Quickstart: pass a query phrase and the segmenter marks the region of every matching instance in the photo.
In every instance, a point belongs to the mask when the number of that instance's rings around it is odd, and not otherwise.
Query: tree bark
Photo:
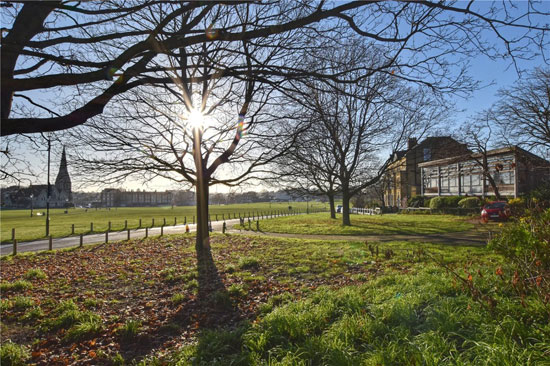
[[[335,201],[334,195],[330,194],[327,195],[329,200],[330,214],[331,219],[336,219]]]
[[[346,184],[342,186],[342,195],[343,201],[342,206],[342,224],[345,226],[351,226],[350,213],[350,195],[349,188]]]
[[[209,214],[208,216],[209,191],[207,182],[203,179],[197,179],[196,188],[196,212],[197,216],[196,229],[196,249],[198,256],[210,251],[209,234]]]

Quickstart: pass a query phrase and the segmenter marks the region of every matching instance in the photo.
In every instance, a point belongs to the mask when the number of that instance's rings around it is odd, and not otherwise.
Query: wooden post
[[[251,230],[251,221],[249,216],[248,221],[249,230]]]
[[[163,236],[163,230],[164,226],[165,225],[161,226],[160,236]]]
[[[108,222],[108,227],[107,231],[110,231],[111,229],[111,221]]]
[[[193,219],[192,223],[195,224],[195,216],[193,216]]]
[[[177,224],[177,219],[178,218],[174,217],[174,226],[178,225]]]
[[[260,230],[259,225],[260,224],[259,220],[257,221],[256,222],[256,229],[259,233]]]
[[[163,218],[163,226],[167,225],[166,224],[166,218]]]
[[[108,243],[108,235],[109,231],[106,231],[105,234],[105,243]]]
[[[49,237],[49,247],[48,247],[50,251],[53,250],[53,242],[51,234]]]
[[[215,214],[215,221],[218,221],[218,214]]]
[[[222,228],[222,233],[224,233],[225,235],[226,229],[226,223],[224,220]]]
[[[15,232],[16,232],[15,228],[12,228],[12,239],[11,237],[12,241],[15,240]]]
[[[80,240],[79,245],[81,247],[83,247],[83,234],[81,232],[80,236]]]
[[[225,217],[223,212],[222,214],[222,220],[226,221],[225,220]]]
[[[140,217],[139,221],[139,225],[138,228],[141,228],[142,226],[142,220]]]
[[[152,226],[150,227],[154,227],[155,225],[155,220],[156,219],[152,218]]]
[[[149,237],[148,236],[148,229],[146,226],[145,231],[145,238]]]
[[[130,231],[128,228],[127,233],[127,240],[130,240]]]
[[[72,231],[71,235],[74,235],[75,233],[75,226],[76,225],[72,224],[72,228],[71,231]]]
[[[126,219],[125,222],[124,230],[127,230],[128,226],[128,223]]]
[[[187,223],[187,220],[185,215],[184,217],[184,225],[188,224]]]
[[[13,239],[13,256],[17,255],[17,239]]]
[[[92,234],[93,230],[93,222],[91,222],[90,225],[90,231]]]

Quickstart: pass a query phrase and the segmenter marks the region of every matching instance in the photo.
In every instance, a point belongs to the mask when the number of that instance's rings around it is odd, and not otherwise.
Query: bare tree
[[[493,108],[492,118],[501,129],[500,136],[511,145],[519,145],[531,149],[540,149],[548,151],[550,147],[550,68],[536,68],[525,77],[521,79],[511,87],[499,91],[500,99]]]
[[[82,2],[46,1],[37,2],[13,1],[3,3],[2,16],[3,25],[1,63],[2,94],[1,99],[2,135],[61,130],[80,125],[106,111],[116,96],[143,85],[174,84],[173,80],[157,72],[171,70],[165,58],[185,48],[214,43],[223,48],[231,48],[248,40],[252,47],[263,47],[266,54],[272,49],[270,42],[278,38],[283,45],[292,32],[302,32],[303,42],[298,46],[289,42],[288,47],[295,51],[298,60],[310,51],[309,42],[329,48],[338,48],[338,42],[328,41],[327,34],[339,28],[341,39],[346,39],[348,31],[366,38],[385,48],[385,61],[379,70],[409,81],[419,82],[437,90],[466,94],[474,86],[465,73],[469,56],[482,53],[493,59],[511,57],[512,63],[518,59],[531,57],[537,51],[548,52],[546,35],[548,10],[544,2],[504,3],[492,6],[482,2],[336,2],[292,0],[239,3],[222,1],[186,2],[167,0],[137,1],[115,0],[97,1]],[[334,79],[339,77],[322,69],[307,70],[299,63],[275,57],[265,57],[268,66],[254,71],[255,77],[274,83],[273,77],[280,76],[295,78],[313,74]],[[207,78],[247,75],[248,69],[234,66],[230,60],[220,60]],[[500,43],[484,38],[489,30]],[[243,7],[248,15],[244,24]]]

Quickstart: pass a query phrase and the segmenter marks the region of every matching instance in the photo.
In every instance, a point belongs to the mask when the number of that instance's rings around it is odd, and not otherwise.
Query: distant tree
[[[550,68],[536,68],[527,75],[516,82],[513,86],[499,91],[500,100],[495,104],[491,115],[492,119],[501,129],[500,137],[507,141],[510,145],[515,144],[531,149],[540,149],[548,151],[550,147]]]

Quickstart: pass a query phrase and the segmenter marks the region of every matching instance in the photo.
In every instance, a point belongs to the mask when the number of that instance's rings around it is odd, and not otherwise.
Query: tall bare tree
[[[316,41],[337,28],[349,30],[386,48],[382,70],[406,80],[420,82],[438,90],[467,93],[467,60],[471,55],[482,53],[494,59],[512,57],[512,61],[532,56],[533,52],[540,51],[547,55],[547,17],[550,13],[544,1],[519,3],[504,2],[492,5],[481,2],[427,1],[405,2],[364,2],[358,1],[336,2],[294,0],[236,3],[223,1],[189,2],[166,0],[98,0],[83,2],[61,1],[9,1],[2,4],[1,101],[2,135],[61,130],[80,125],[104,112],[113,102],[115,97],[139,86],[173,82],[170,78],[159,76],[157,72],[172,68],[165,61],[167,56],[181,49],[207,43],[227,47],[249,40],[252,46],[264,46],[267,54],[272,49],[269,42],[278,38],[282,43],[293,32],[302,31],[303,43],[298,47],[288,44],[298,55],[309,52],[308,41]],[[334,79],[338,77],[321,69],[307,70],[299,63],[272,57],[267,59],[270,67],[254,73],[266,79],[276,76],[296,77],[313,73]],[[246,68],[233,67],[231,60],[222,60],[208,78],[247,74]],[[243,27],[242,7],[248,9],[247,27]],[[339,44],[327,40],[323,46],[336,49]],[[486,38],[488,30],[498,42]]]
[[[535,149],[550,150],[550,68],[536,68],[523,78],[519,80],[512,87],[500,90],[499,95],[500,99],[493,108],[492,118],[501,129],[500,136],[511,145],[519,145],[529,149]]]

